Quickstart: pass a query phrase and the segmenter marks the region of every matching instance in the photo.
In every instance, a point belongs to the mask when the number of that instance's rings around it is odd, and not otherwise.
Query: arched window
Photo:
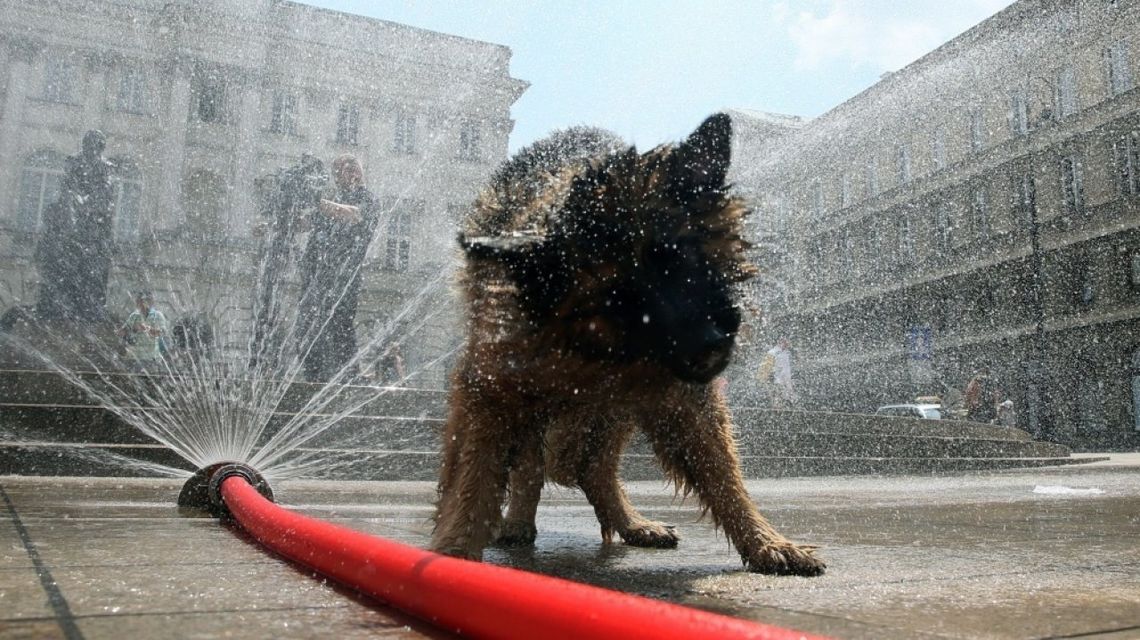
[[[44,209],[58,200],[64,172],[66,155],[50,150],[41,150],[30,155],[23,164],[18,202],[16,212],[16,228],[23,232],[34,233],[39,229]]]
[[[137,242],[141,217],[141,205],[143,186],[141,173],[135,163],[125,158],[115,158],[111,160],[115,167],[111,177],[113,193],[113,218],[116,239],[127,242]]]

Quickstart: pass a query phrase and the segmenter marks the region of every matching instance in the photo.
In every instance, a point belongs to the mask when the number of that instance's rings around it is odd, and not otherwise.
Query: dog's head
[[[659,147],[641,155],[633,147],[606,153],[583,165],[569,166],[561,180],[560,197],[548,200],[543,229],[511,235],[460,238],[469,259],[500,261],[518,288],[518,302],[533,330],[553,336],[559,346],[588,358],[625,363],[644,361],[661,365],[682,381],[707,383],[726,367],[741,320],[733,285],[754,274],[742,255],[748,245],[741,237],[742,221],[747,211],[740,200],[729,195],[725,181],[730,159],[731,121],[725,114],[712,115],[680,145]]]

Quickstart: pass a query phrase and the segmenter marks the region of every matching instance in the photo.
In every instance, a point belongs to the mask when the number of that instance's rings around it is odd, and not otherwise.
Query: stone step
[[[746,439],[750,431],[778,431],[916,436],[933,435],[990,439],[1033,440],[1029,433],[1016,428],[955,420],[935,420],[867,414],[776,410],[752,407],[733,407],[732,411],[738,439]]]
[[[401,387],[384,387],[349,385],[331,387],[327,392],[330,402],[323,402],[319,412],[333,413],[356,404],[362,405],[353,412],[365,415],[398,415],[443,417],[446,407],[447,391]],[[0,369],[0,404],[32,406],[40,405],[69,406],[99,406],[99,402],[92,398],[88,392],[54,371]],[[124,390],[132,390],[161,378],[129,373],[110,373],[78,372],[77,376],[86,383],[98,388],[105,388],[111,385]],[[282,393],[276,410],[285,413],[295,413],[304,409],[311,399],[327,387],[323,384],[300,382],[292,382]],[[280,392],[280,382],[264,381],[266,394],[273,390]],[[194,383],[209,386],[211,382],[198,379]]]
[[[893,458],[846,456],[837,457],[744,455],[740,459],[744,476],[750,478],[856,475],[906,475],[1080,464],[1100,461],[1108,458],[1039,457],[995,458],[950,457],[946,458]],[[125,456],[137,461],[157,463],[191,472],[190,465],[169,450],[159,445],[61,445],[57,443],[0,443],[0,475],[54,475],[129,477],[158,475],[145,468],[116,461],[112,456]],[[319,457],[322,463],[310,476],[341,480],[436,480],[440,458],[436,451],[400,451],[382,450],[360,451],[302,449],[301,453]],[[664,480],[663,473],[652,456],[630,453],[623,457],[622,477],[627,480]]]
[[[95,406],[0,405],[0,441],[23,440],[98,444],[153,444],[155,440],[111,412]],[[366,448],[386,447],[407,449],[437,448],[443,424],[442,418],[371,415],[357,415],[339,419],[307,443],[311,446],[341,448],[351,445]],[[271,418],[262,438],[262,442],[285,426],[296,414],[277,412]],[[307,424],[317,427],[323,418],[333,420],[334,414],[310,414]]]
[[[739,454],[773,457],[854,457],[871,458],[900,457],[904,458],[1061,457],[1070,453],[1063,445],[1029,440],[947,436],[935,428],[919,432],[903,430],[908,435],[814,431],[759,430],[747,425],[737,429]],[[78,443],[146,444],[156,442],[109,412],[93,407],[8,406],[0,406],[0,440]],[[337,422],[306,442],[306,446],[347,449],[436,450],[444,421],[439,418],[388,416],[350,416]],[[261,442],[277,432],[294,416],[278,412],[272,417]],[[651,451],[643,437],[637,437],[631,445],[631,452],[646,454]],[[332,419],[336,416],[311,415],[309,425],[318,426],[322,417]]]

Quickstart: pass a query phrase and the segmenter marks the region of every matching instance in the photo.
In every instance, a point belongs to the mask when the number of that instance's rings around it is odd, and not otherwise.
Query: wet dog
[[[681,492],[694,492],[716,525],[723,528],[749,570],[763,573],[819,575],[825,566],[811,547],[797,546],[782,536],[761,516],[744,489],[729,414],[722,394],[712,382],[729,361],[741,320],[735,286],[753,275],[741,229],[748,208],[730,193],[725,180],[730,158],[731,120],[717,113],[678,145],[665,145],[642,154],[602,131],[582,127],[558,133],[523,150],[501,167],[469,212],[460,240],[467,261],[460,279],[466,302],[467,341],[453,374],[432,549],[455,556],[479,560],[487,544],[522,545],[534,543],[537,505],[545,479],[581,489],[595,510],[604,541],[617,534],[627,545],[674,548],[679,538],[672,527],[645,518],[631,506],[618,476],[622,451],[638,429],[646,434],[663,469]],[[507,515],[501,509],[509,486]]]

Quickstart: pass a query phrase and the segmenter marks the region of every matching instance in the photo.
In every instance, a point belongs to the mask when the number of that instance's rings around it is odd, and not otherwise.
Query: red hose
[[[449,557],[362,533],[294,513],[267,500],[241,476],[231,476],[222,481],[221,494],[232,517],[267,548],[442,629],[480,638],[566,639],[695,638],[781,640],[820,638],[798,632],[519,570]]]

